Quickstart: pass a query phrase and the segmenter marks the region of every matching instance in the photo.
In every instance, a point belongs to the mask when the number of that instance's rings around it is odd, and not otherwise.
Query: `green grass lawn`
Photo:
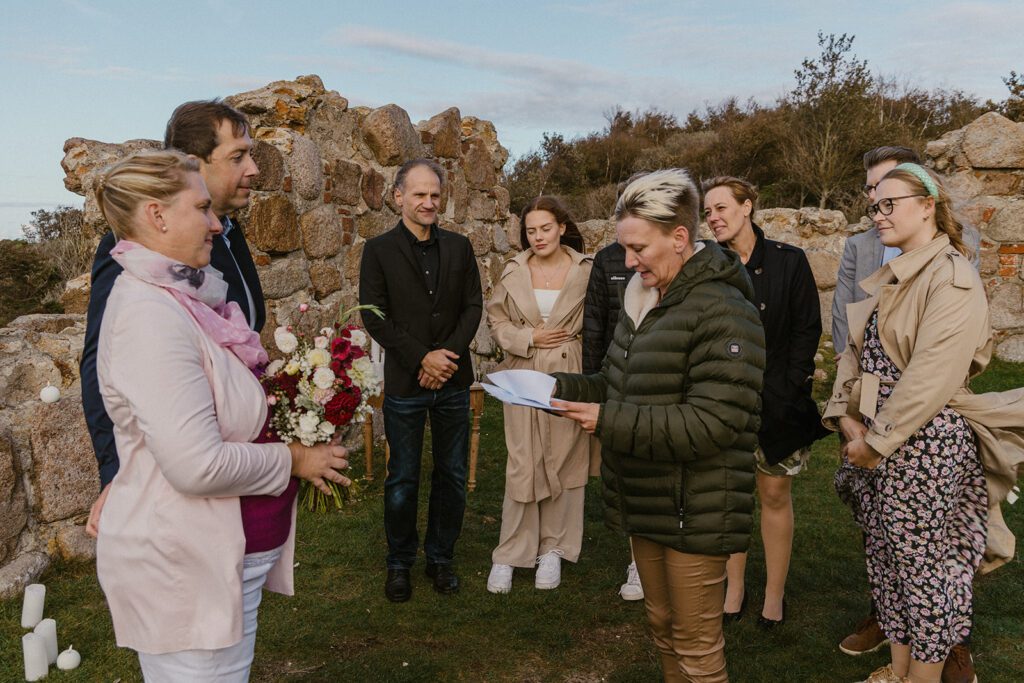
[[[616,594],[629,560],[626,540],[604,529],[597,481],[588,486],[584,548],[578,565],[563,564],[562,585],[555,591],[535,591],[531,572],[517,570],[511,595],[493,596],[485,590],[491,550],[498,540],[505,454],[500,405],[489,400],[481,429],[479,486],[470,496],[456,559],[463,586],[458,596],[442,597],[432,591],[419,563],[415,569],[412,601],[394,606],[383,597],[385,541],[382,525],[382,473],[378,462],[377,481],[364,485],[362,501],[341,512],[319,516],[300,513],[296,559],[297,596],[289,598],[267,593],[262,606],[253,681],[583,681],[642,682],[661,680],[655,649],[645,631],[642,603],[624,603]],[[787,622],[772,632],[761,631],[754,623],[763,593],[764,567],[759,535],[755,530],[747,572],[751,600],[746,619],[726,628],[728,665],[732,681],[855,681],[887,661],[884,653],[854,659],[840,653],[835,645],[868,610],[868,593],[859,532],[831,489],[838,442],[832,436],[816,444],[810,469],[795,482],[796,536],[787,593]],[[134,652],[115,648],[109,615],[91,564],[53,566],[41,579],[48,587],[46,615],[57,620],[61,648],[73,643],[83,654],[83,665],[73,673],[52,669],[48,681],[140,681]],[[1024,569],[1019,559],[976,582],[976,620],[974,652],[981,682],[991,683],[1024,681]],[[22,681],[20,600],[0,601],[0,681]],[[1024,366],[996,362],[975,385],[979,391],[1024,385]],[[1019,535],[1024,534],[1024,503],[1007,509],[1007,522]],[[356,457],[355,474],[362,474],[361,458]]]

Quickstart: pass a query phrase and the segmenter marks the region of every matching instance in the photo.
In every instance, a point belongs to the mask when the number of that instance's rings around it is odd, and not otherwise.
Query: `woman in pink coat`
[[[294,475],[324,488],[324,478],[346,485],[349,481],[336,470],[347,467],[345,448],[327,444],[308,449],[296,443],[251,443],[262,433],[267,414],[266,397],[255,374],[268,359],[256,333],[250,330],[238,305],[225,302],[226,284],[209,264],[212,242],[221,230],[195,159],[173,151],[139,153],[116,164],[99,181],[96,200],[119,241],[110,254],[124,267],[109,296],[99,340],[97,363],[101,394],[112,421],[121,468],[111,485],[98,522],[97,573],[111,610],[118,645],[137,650],[146,681],[247,681],[253,655],[257,610],[263,586],[291,595],[294,540]]]

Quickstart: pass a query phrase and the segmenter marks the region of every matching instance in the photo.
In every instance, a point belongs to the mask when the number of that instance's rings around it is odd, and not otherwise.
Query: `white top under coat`
[[[553,289],[546,289],[534,288],[533,290],[541,317],[546,323],[556,302],[561,290]]]

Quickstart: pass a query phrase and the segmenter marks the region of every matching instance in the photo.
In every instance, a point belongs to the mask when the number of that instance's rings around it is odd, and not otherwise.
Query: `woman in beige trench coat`
[[[1014,542],[998,510],[1015,481],[1024,433],[1024,394],[1021,390],[975,395],[968,388],[968,380],[983,370],[991,355],[992,339],[984,288],[966,255],[961,226],[953,217],[948,194],[935,176],[917,164],[901,164],[887,174],[877,186],[877,202],[868,209],[886,246],[897,246],[904,252],[860,284],[871,298],[848,307],[850,353],[844,353],[823,422],[845,434],[844,463],[837,474],[837,488],[864,531],[868,573],[882,628],[891,643],[892,663],[874,672],[865,683],[939,681],[949,649],[971,632],[972,579],[987,545],[989,567],[1004,561]]]
[[[492,557],[493,565],[486,585],[491,593],[509,593],[514,567],[532,568],[536,564],[535,588],[552,590],[560,584],[560,560],[577,561],[582,543],[584,488],[589,475],[590,439],[576,423],[531,408],[504,405],[504,421],[508,456],[500,538]],[[523,251],[507,263],[486,307],[492,334],[506,355],[498,369],[530,369],[542,372],[580,372],[583,304],[593,258],[582,254],[583,240],[563,204],[555,197],[541,196],[530,202],[522,212],[520,224]]]

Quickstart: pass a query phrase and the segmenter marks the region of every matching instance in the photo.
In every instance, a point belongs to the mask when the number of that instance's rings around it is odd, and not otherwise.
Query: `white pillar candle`
[[[21,622],[22,628],[34,628],[42,618],[44,607],[46,589],[44,585],[40,584],[32,584],[25,587],[24,595],[23,608]]]
[[[81,657],[79,653],[73,649],[73,645],[66,650],[61,652],[57,659],[57,667],[61,670],[69,670],[77,668],[81,662]]]
[[[23,647],[25,676],[25,680],[31,682],[40,680],[46,677],[48,672],[47,656],[44,643],[41,637],[34,633],[28,633],[23,636]]]
[[[40,398],[43,403],[53,403],[59,400],[61,396],[59,388],[48,383],[47,386],[42,389],[40,393]]]
[[[53,664],[56,662],[59,650],[58,649],[56,625],[55,619],[49,618],[40,621],[33,631],[42,638],[46,647],[47,660],[48,664]]]

